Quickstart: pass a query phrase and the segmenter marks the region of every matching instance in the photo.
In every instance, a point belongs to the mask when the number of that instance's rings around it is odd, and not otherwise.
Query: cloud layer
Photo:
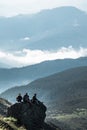
[[[3,16],[11,16],[21,14],[28,14],[37,12],[43,9],[49,9],[61,6],[74,6],[83,10],[87,11],[87,1],[85,0],[1,0],[0,3],[0,15]]]
[[[48,60],[63,59],[68,58],[77,59],[75,58],[83,57],[87,56],[87,48],[82,48],[82,47],[77,50],[76,51],[73,47],[72,49],[72,46],[70,46],[67,48],[63,47],[60,49],[56,51],[50,51],[34,50],[24,49],[21,51],[10,53],[12,52],[6,52],[0,51],[0,62],[2,62],[6,64],[7,64],[8,62],[9,66],[14,67],[20,67],[34,64],[42,62]]]

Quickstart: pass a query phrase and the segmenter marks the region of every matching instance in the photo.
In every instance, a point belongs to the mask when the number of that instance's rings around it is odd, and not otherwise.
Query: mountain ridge
[[[87,14],[84,12],[74,7],[66,6],[68,7],[63,7],[50,10],[46,10],[39,13],[35,14],[31,16],[17,16],[10,18],[1,18],[0,23],[0,29],[1,27],[0,34],[1,41],[0,44],[1,48],[9,49],[9,50],[11,49],[16,50],[20,48],[22,49],[23,48],[35,49],[46,50],[54,49],[54,50],[63,46],[68,47],[66,46],[72,45],[77,48],[79,46],[87,47],[86,46],[86,35],[82,35],[87,33],[86,25],[87,19]],[[26,37],[28,37],[30,38],[29,42],[28,40],[24,41],[20,39],[24,39]],[[11,47],[9,48],[8,48],[8,44]],[[8,21],[5,21],[6,20]],[[14,46],[11,46],[12,45]]]
[[[87,78],[86,80],[87,74],[87,66],[85,67],[79,67],[63,71],[64,72],[57,73],[53,75],[43,78],[36,80],[25,86],[13,88],[8,90],[1,94],[2,97],[12,100],[14,99],[15,101],[14,97],[16,97],[17,93],[21,93],[20,92],[23,94],[29,91],[30,97],[33,96],[34,93],[37,93],[40,100],[41,100],[47,104],[50,104],[47,106],[51,107],[55,106],[59,108],[56,109],[63,110],[63,106],[65,111],[66,108],[66,112],[68,109],[66,104],[70,105],[69,104],[70,102],[72,103],[71,108],[73,108],[69,110],[72,110],[78,107],[87,107],[87,105],[85,103],[86,100],[83,99],[87,99],[86,93],[87,91]],[[75,101],[77,105],[74,105]],[[14,94],[12,93],[14,90]],[[76,101],[80,101],[80,105],[79,102]],[[10,92],[10,96],[9,95]],[[11,98],[9,97],[11,96]],[[83,101],[85,102],[82,102]]]
[[[87,57],[83,57],[85,58],[72,59],[56,60],[43,62],[38,64],[25,67],[19,68],[0,69],[0,77],[1,91],[4,90],[6,90],[6,88],[9,88],[13,86],[17,86],[23,84],[27,84],[32,81],[39,78],[43,77],[48,76],[55,73],[60,72],[66,69],[71,68],[77,67],[80,66],[87,66]]]

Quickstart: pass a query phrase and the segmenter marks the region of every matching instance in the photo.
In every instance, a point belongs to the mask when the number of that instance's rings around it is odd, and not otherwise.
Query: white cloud
[[[30,39],[30,37],[25,37],[20,39],[22,41],[29,41]]]
[[[76,19],[73,24],[73,27],[79,27],[80,25],[78,21]]]
[[[0,3],[0,15],[3,16],[3,15],[6,16],[10,16],[20,14],[28,14],[37,12],[43,9],[49,9],[61,6],[74,6],[83,10],[87,11],[87,1],[85,0],[1,0]]]
[[[76,59],[77,58],[87,56],[87,48],[80,48],[77,50],[76,50],[71,46],[67,48],[63,47],[60,49],[56,51],[47,51],[37,50],[33,50],[23,49],[22,51],[18,52],[11,53],[7,52],[0,51],[0,62],[7,63],[9,63],[10,66],[15,67],[19,67],[23,66],[30,65],[42,62],[42,61],[51,60],[59,59],[70,58]]]

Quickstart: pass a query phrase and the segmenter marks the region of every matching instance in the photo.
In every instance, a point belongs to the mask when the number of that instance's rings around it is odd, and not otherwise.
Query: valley
[[[16,102],[15,98],[19,92],[20,93],[23,94],[22,95],[27,92],[29,93],[30,98],[32,97],[34,93],[37,93],[38,99],[46,104],[47,108],[47,113],[46,122],[50,123],[49,124],[53,123],[56,126],[64,130],[73,130],[82,129],[86,130],[87,126],[86,124],[87,114],[87,102],[86,104],[87,98],[87,78],[86,80],[87,74],[87,68],[86,66],[84,67],[79,67],[66,70],[55,74],[47,77],[38,79],[25,86],[16,87],[9,89],[0,95],[2,96],[2,97],[7,99],[12,102]]]
[[[31,15],[27,14],[21,14],[11,17],[0,17],[0,130],[6,129],[11,130],[25,130],[24,124],[25,122],[26,129],[31,126],[34,125],[35,130],[38,130],[39,126],[43,124],[42,130],[87,130],[87,43],[87,13],[83,11],[78,8],[71,6],[61,6],[63,7],[58,7],[51,9],[42,10],[42,11]],[[26,93],[30,94],[29,95],[31,105],[26,103],[22,99],[22,102],[17,102],[16,98],[20,93],[23,97]],[[34,94],[37,94],[38,104],[32,104],[31,101]],[[21,121],[22,125],[18,126],[17,122],[18,120],[12,117],[7,117],[7,113],[12,116],[13,115]],[[42,110],[42,106],[46,106],[47,109]],[[66,55],[67,58],[63,57]],[[29,127],[30,121],[31,123]]]

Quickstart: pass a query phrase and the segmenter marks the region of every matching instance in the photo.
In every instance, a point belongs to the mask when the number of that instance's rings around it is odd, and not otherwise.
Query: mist
[[[71,46],[67,47],[69,48],[63,47],[60,48],[60,49],[48,51],[49,50],[36,50],[24,49],[20,51],[9,52],[5,51],[0,51],[0,62],[6,64],[8,64],[8,66],[13,67],[19,67],[31,65],[39,63],[45,61],[59,59],[64,59],[69,58],[74,59],[82,57],[86,57],[87,55],[87,48],[79,47],[81,48],[75,49]]]

